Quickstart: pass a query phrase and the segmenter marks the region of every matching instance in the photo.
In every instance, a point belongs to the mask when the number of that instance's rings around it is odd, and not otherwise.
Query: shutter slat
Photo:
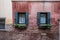
[[[40,23],[40,12],[38,12],[37,15],[37,24],[39,27]]]
[[[18,24],[18,12],[15,12],[15,24]]]
[[[48,12],[47,15],[47,24],[50,24],[50,12]]]
[[[28,13],[26,11],[26,15],[25,20],[26,25],[28,25]]]

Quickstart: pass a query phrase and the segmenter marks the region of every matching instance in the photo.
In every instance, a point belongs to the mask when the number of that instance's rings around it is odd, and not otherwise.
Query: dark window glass
[[[14,21],[15,24],[24,24],[28,25],[28,13],[26,12],[15,12]]]

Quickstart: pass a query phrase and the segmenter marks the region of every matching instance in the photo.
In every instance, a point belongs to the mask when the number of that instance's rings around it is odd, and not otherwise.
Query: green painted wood
[[[37,15],[37,24],[39,27],[40,23],[40,12],[38,12]]]
[[[50,12],[48,12],[47,15],[47,24],[50,24]]]
[[[15,24],[18,24],[18,12],[15,12]]]

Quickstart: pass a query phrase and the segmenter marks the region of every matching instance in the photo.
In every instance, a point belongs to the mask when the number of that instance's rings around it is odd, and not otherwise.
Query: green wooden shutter
[[[25,20],[26,25],[28,25],[28,13],[26,11]]]
[[[18,24],[18,12],[15,12],[15,24]]]
[[[39,27],[40,23],[40,12],[38,12],[37,15],[37,24]]]
[[[47,24],[50,24],[50,12],[48,12],[47,15]]]

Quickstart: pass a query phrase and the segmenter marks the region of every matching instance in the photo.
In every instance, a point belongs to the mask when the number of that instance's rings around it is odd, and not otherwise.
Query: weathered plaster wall
[[[17,12],[26,12],[27,11],[29,15],[29,23],[27,29],[23,31],[23,30],[22,31],[21,30],[15,29],[14,32],[16,32],[17,33],[17,37],[19,37],[18,35],[20,35],[20,33],[23,34],[23,36],[21,40],[59,40],[59,26],[58,26],[58,23],[59,23],[58,20],[60,16],[60,11],[59,9],[58,6],[60,4],[60,2],[12,2],[12,6],[13,6],[13,15],[17,11]],[[52,26],[50,30],[39,30],[37,25],[37,12],[50,12],[51,15],[50,15],[50,21]],[[46,35],[45,36],[40,34],[42,34],[42,32],[46,32]],[[23,7],[24,5],[25,7]],[[20,9],[22,9],[21,11]],[[23,4],[21,5],[21,4]],[[43,7],[45,7],[43,8]],[[28,8],[26,9],[26,8]],[[24,37],[24,39],[23,38]],[[24,9],[23,9],[24,8]],[[13,18],[14,18],[14,17]],[[19,33],[19,34],[18,34]],[[26,34],[25,33],[26,33]],[[24,35],[25,34],[25,35]],[[15,35],[16,36],[16,35]],[[13,37],[14,37],[14,36]],[[24,37],[25,36],[25,37]],[[19,39],[19,38],[18,39]]]
[[[37,32],[36,33],[40,32],[40,30],[38,30],[37,21],[37,12],[50,12],[51,16],[50,14],[50,20],[52,27],[51,28],[51,32],[58,32],[58,27],[59,29],[58,24],[58,20],[60,16],[60,13],[58,8],[57,10],[59,2],[12,2],[13,10],[13,14],[16,12],[28,12],[29,16],[29,22],[27,30],[24,32],[31,32],[29,33],[33,32]],[[21,4],[22,4],[22,5],[21,6]],[[14,17],[13,16],[13,18],[14,18]]]
[[[11,0],[6,0],[8,1],[4,0],[0,0],[0,18],[6,18],[6,24],[12,24],[12,4]]]

